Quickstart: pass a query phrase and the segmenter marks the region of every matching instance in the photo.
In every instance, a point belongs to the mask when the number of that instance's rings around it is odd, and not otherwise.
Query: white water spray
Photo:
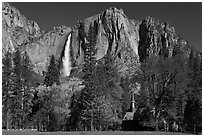
[[[63,68],[64,76],[69,76],[71,71],[71,66],[70,55],[70,51],[71,37],[71,32],[68,37],[68,39],[66,43],[64,54],[63,63]]]

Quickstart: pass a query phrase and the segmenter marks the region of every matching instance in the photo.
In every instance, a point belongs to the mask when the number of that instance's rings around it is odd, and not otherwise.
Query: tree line
[[[85,38],[89,41],[86,43],[82,43],[84,48],[84,65],[82,68],[83,75],[81,79],[76,77],[60,78],[59,65],[54,56],[51,56],[50,63],[44,77],[44,82],[37,86],[33,84],[32,77],[34,77],[33,67],[26,51],[23,55],[18,48],[13,55],[8,52],[3,60],[3,97],[3,128],[8,129],[17,129],[36,128],[40,131],[74,130],[83,130],[87,131],[100,130],[119,129],[122,122],[122,118],[120,106],[121,96],[118,91],[122,91],[119,85],[119,81],[116,66],[114,66],[110,56],[105,58],[103,62],[97,61],[95,57],[96,52],[95,48],[97,31],[96,30],[97,24],[95,23],[90,25],[88,34]]]
[[[33,75],[32,71],[33,67],[31,64],[28,54],[26,52],[21,55],[21,53],[19,49],[17,49],[14,54],[12,54],[8,52],[2,60],[2,113],[2,118],[3,116],[2,125],[5,126],[7,129],[12,128],[20,128],[22,129],[26,123],[27,119],[28,121],[28,116],[31,111],[32,104],[32,100],[34,96],[34,89],[30,80],[33,76],[31,75]]]

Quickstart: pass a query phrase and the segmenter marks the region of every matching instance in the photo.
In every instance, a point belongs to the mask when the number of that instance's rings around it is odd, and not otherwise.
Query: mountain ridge
[[[147,17],[142,21],[136,21],[128,18],[122,9],[118,10],[116,7],[112,7],[99,14],[80,20],[72,27],[61,26],[55,27],[50,31],[46,33],[34,22],[29,23],[25,23],[27,20],[19,11],[8,3],[4,3],[2,6],[2,12],[3,18],[2,22],[3,26],[3,54],[10,49],[14,50],[17,47],[22,48],[22,51],[27,51],[30,57],[32,63],[35,67],[34,68],[35,72],[41,75],[45,72],[48,66],[51,55],[54,55],[59,62],[62,62],[62,54],[64,51],[66,42],[69,34],[72,34],[71,45],[72,59],[73,69],[83,64],[84,53],[83,52],[82,43],[87,38],[90,24],[96,24],[97,28],[97,43],[96,41],[97,52],[96,56],[97,60],[101,59],[109,52],[115,58],[116,62],[122,65],[126,61],[127,54],[131,55],[131,58],[135,58],[137,66],[147,57],[151,54],[162,55],[170,57],[177,52],[181,52],[188,57],[189,53],[192,52],[201,59],[201,52],[196,51],[187,41],[177,36],[173,27],[170,27],[168,23],[164,23],[157,21],[152,17]],[[11,25],[13,21],[15,25]],[[12,35],[16,33],[19,35]]]

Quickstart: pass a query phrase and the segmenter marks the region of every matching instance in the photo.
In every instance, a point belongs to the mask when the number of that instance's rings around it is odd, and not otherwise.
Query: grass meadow
[[[189,135],[186,133],[182,133],[178,132],[172,133],[174,132],[167,132],[151,131],[67,131],[61,132],[63,131],[53,132],[40,132],[36,130],[2,130],[2,135]]]

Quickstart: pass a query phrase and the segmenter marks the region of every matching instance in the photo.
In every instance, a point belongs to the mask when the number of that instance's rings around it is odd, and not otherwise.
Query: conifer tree
[[[22,57],[22,84],[23,88],[22,97],[22,123],[23,129],[27,121],[28,116],[31,112],[32,110],[31,108],[33,104],[32,105],[32,101],[34,97],[34,89],[32,84],[33,74],[33,67],[30,60],[28,55],[27,52],[25,52]]]
[[[2,115],[3,113],[2,118],[3,116],[2,122],[2,126],[5,126],[7,130],[8,129],[10,128],[10,119],[11,99],[12,83],[13,85],[12,80],[12,57],[10,52],[8,52],[4,55],[6,56],[2,59]]]
[[[94,130],[93,123],[94,115],[96,106],[95,106],[96,104],[94,98],[95,100],[96,95],[95,91],[94,78],[93,72],[95,68],[96,58],[95,59],[96,49],[95,50],[96,42],[96,30],[92,24],[89,27],[89,34],[88,39],[89,43],[85,43],[85,55],[83,73],[84,71],[84,83],[85,87],[82,92],[81,95],[81,104],[83,108],[82,113],[82,119],[90,121],[90,126],[89,130]]]
[[[33,91],[31,87],[32,71],[32,66],[28,55],[26,52],[22,55],[21,56],[21,51],[17,48],[14,54],[13,61],[13,65],[12,74],[10,79],[12,82],[12,84],[10,90],[10,108],[11,126],[18,129],[23,129],[28,115],[31,111],[32,100],[33,96]]]
[[[48,68],[47,72],[45,76],[44,83],[46,86],[50,86],[54,85],[55,82],[58,86],[60,84],[59,81],[59,71],[56,64],[54,55],[52,55],[50,62],[50,64]]]
[[[78,112],[79,113],[78,117],[71,117],[71,118],[79,121],[75,121],[75,127],[72,128],[79,128],[78,125],[78,123],[82,123],[82,127],[84,127],[85,128],[81,130],[94,130],[94,118],[96,107],[95,97],[96,97],[95,91],[94,78],[93,72],[94,72],[96,60],[95,56],[96,52],[95,46],[96,42],[96,31],[97,31],[94,26],[97,24],[93,25],[91,24],[90,23],[88,36],[85,36],[83,37],[82,47],[84,47],[84,63],[83,70],[82,70],[84,74],[83,79],[83,84],[85,87],[80,94],[80,97],[76,99],[75,98],[73,103],[72,101],[72,106],[77,106],[77,108],[72,108],[72,113]],[[84,27],[82,23],[81,30],[84,30]]]
[[[199,58],[199,54],[198,54],[194,51],[193,50],[190,54],[189,58],[188,67],[190,68],[190,72],[189,75],[190,81],[188,85],[188,99],[185,110],[184,117],[185,122],[187,125],[187,130],[189,130],[195,133],[200,130],[201,132],[201,129],[197,129],[203,126],[202,125],[202,86],[202,63]]]
[[[13,91],[12,106],[11,114],[13,125],[14,127],[19,129],[20,127],[21,129],[22,112],[21,107],[22,109],[22,91],[23,93],[22,84],[22,70],[21,57],[21,53],[19,49],[17,48],[14,54],[13,63],[13,86],[12,93]]]

